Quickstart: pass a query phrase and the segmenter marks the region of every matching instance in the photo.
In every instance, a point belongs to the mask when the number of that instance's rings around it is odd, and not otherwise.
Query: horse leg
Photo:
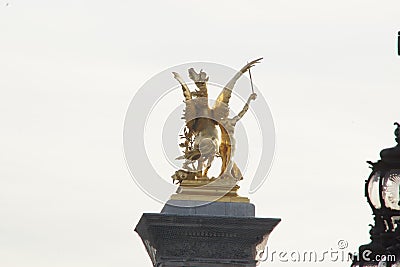
[[[204,176],[207,177],[208,172],[211,167],[211,165],[214,159],[214,156],[213,156],[209,158],[208,157],[207,164],[207,165],[204,172]]]
[[[203,169],[204,161],[203,159],[199,159],[198,162],[197,171],[196,176],[199,178],[203,177]]]
[[[221,176],[224,172],[227,166],[229,154],[228,153],[228,146],[225,144],[224,144],[220,146],[220,153],[222,162],[221,166],[221,170],[219,176]]]

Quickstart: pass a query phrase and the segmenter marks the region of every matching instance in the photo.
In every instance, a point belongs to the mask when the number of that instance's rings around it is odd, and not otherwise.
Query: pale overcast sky
[[[172,66],[193,61],[210,61],[239,69],[246,61],[263,56],[265,61],[254,69],[253,75],[259,89],[267,100],[275,121],[277,143],[274,164],[264,186],[250,197],[256,208],[257,216],[283,218],[269,239],[269,249],[281,251],[324,251],[336,248],[339,240],[348,240],[348,252],[353,252],[362,244],[369,242],[368,224],[372,222],[371,212],[364,197],[364,182],[370,172],[365,160],[377,160],[381,149],[394,145],[393,122],[400,119],[400,58],[397,54],[397,33],[400,29],[399,0],[373,1],[369,0],[233,1],[120,1],[68,0],[52,1],[0,0],[0,266],[13,267],[69,267],[152,266],[139,236],[133,230],[143,212],[159,212],[163,205],[150,198],[135,185],[127,169],[123,155],[122,136],[125,113],[132,98],[140,86],[154,75]],[[291,263],[271,262],[259,266],[349,266],[351,263]]]

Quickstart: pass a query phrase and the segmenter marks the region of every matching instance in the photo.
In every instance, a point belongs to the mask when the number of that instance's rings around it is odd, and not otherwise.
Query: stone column
[[[210,203],[191,200],[169,200],[160,213],[144,213],[135,229],[140,236],[155,267],[184,267],[188,266],[205,267],[253,267],[257,265],[259,259],[258,255],[264,250],[268,238],[275,226],[279,223],[281,219],[255,217],[255,207],[252,203],[229,202],[214,202]]]

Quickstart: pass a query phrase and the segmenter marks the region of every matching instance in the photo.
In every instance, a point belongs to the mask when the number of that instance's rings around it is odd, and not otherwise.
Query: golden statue
[[[180,145],[183,149],[183,155],[177,158],[184,160],[184,162],[181,170],[176,171],[172,178],[180,183],[185,180],[209,179],[207,174],[215,157],[220,157],[222,161],[221,170],[218,178],[228,178],[236,182],[242,179],[242,174],[234,160],[235,147],[234,130],[237,122],[242,118],[249,108],[250,100],[255,100],[257,96],[254,92],[251,94],[241,112],[232,118],[228,118],[229,114],[229,102],[235,83],[241,76],[262,59],[263,58],[259,58],[248,63],[239,71],[234,76],[225,86],[217,98],[215,103],[211,109],[209,106],[207,84],[209,78],[206,73],[202,70],[198,73],[192,68],[188,70],[189,78],[195,83],[196,87],[195,91],[191,91],[178,73],[173,72],[175,78],[180,84],[182,88],[186,106],[184,112],[183,119],[185,119],[186,124],[181,137],[183,141]]]

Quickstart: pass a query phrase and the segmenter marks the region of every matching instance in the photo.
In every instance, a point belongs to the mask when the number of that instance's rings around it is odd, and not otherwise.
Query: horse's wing
[[[259,63],[262,59],[263,58],[259,58],[248,63],[239,71],[235,74],[233,78],[227,83],[217,98],[215,103],[212,109],[213,109],[214,116],[217,120],[228,117],[229,113],[229,101],[231,97],[232,91],[237,80],[246,72],[257,63]]]

